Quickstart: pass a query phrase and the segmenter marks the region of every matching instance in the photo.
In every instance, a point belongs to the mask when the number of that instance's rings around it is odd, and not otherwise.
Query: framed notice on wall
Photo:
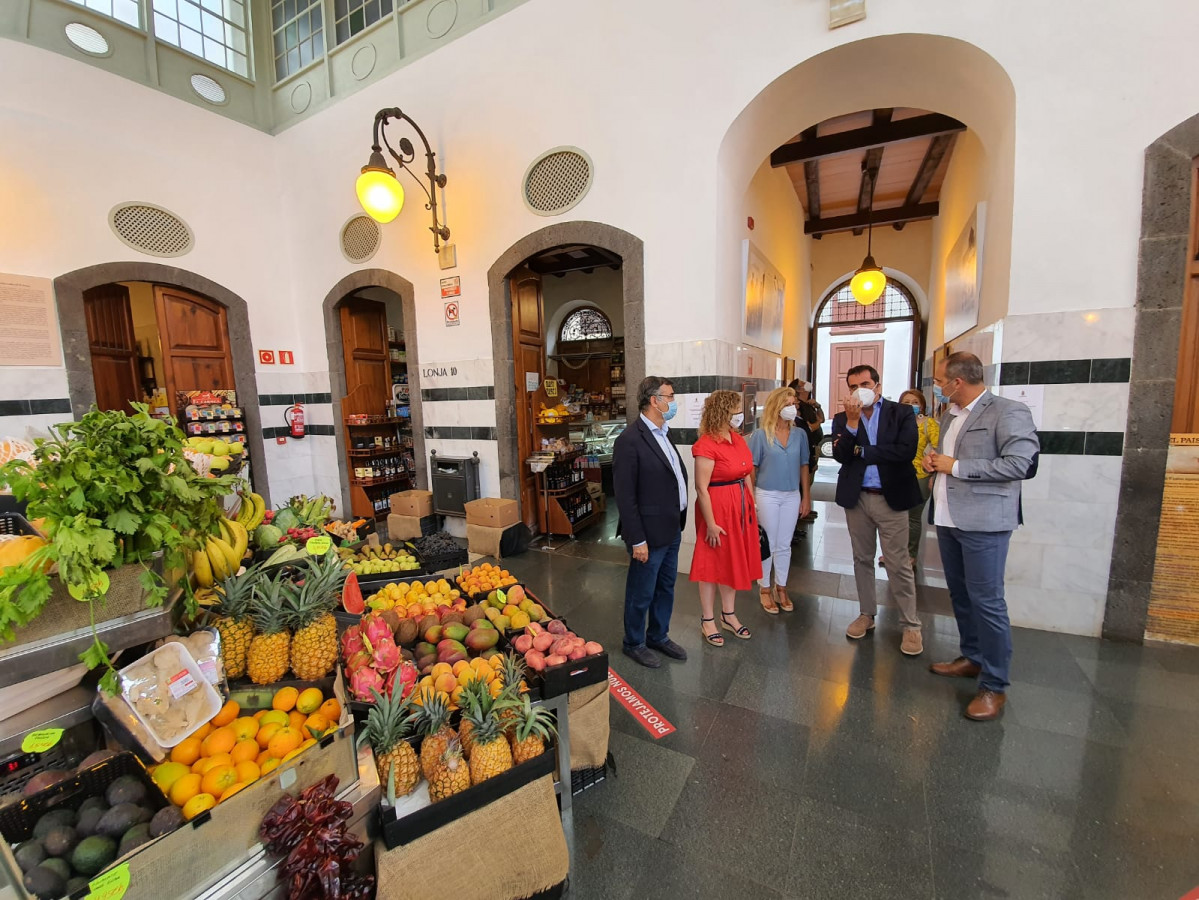
[[[944,339],[950,340],[977,326],[979,317],[985,214],[985,203],[980,203],[962,228],[957,240],[947,256],[945,266],[945,304]]]
[[[0,363],[6,366],[26,366],[49,367],[61,366],[63,361],[52,283],[50,279],[0,273],[0,321],[4,322],[4,328],[0,330]]]
[[[782,350],[782,332],[785,296],[785,279],[755,245],[747,239],[743,243],[742,253],[743,287],[743,329],[742,340],[747,344],[780,355]]]

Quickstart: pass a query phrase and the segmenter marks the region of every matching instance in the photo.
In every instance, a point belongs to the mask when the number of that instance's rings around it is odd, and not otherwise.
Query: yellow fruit
[[[318,688],[308,688],[299,694],[295,706],[298,711],[306,715],[310,715],[316,712],[324,701],[323,693]]]
[[[219,712],[212,718],[211,723],[214,728],[222,727],[231,723],[237,718],[240,712],[240,706],[235,700],[229,700],[224,704]]]
[[[341,710],[339,701],[335,698],[331,698],[323,702],[318,711],[332,724],[336,725],[340,722],[341,716]]]
[[[165,794],[169,794],[171,788],[178,779],[189,774],[189,767],[181,762],[173,761],[167,761],[155,767],[152,773],[152,777],[155,783]]]
[[[216,729],[202,741],[202,752],[204,756],[211,757],[221,753],[230,753],[239,738],[230,726],[225,726]]]
[[[280,729],[286,727],[277,722],[270,722],[261,727],[256,736],[256,742],[259,747],[265,751],[268,746],[270,741]]]
[[[267,760],[271,758],[268,750],[263,749],[261,753],[256,757],[255,762],[259,767],[260,771]]]
[[[296,705],[299,695],[299,691],[294,687],[287,686],[281,689],[275,693],[272,699],[272,709],[286,712],[292,710]]]
[[[230,754],[231,759],[234,764],[255,760],[261,751],[258,743],[253,739],[244,739],[239,741]]]
[[[214,726],[210,723],[205,723],[190,736],[201,741],[209,735],[214,730]]]
[[[237,772],[234,766],[226,764],[215,766],[202,776],[201,792],[213,795],[214,797],[219,796],[230,787],[238,782]]]
[[[192,765],[201,757],[202,739],[193,735],[183,740],[171,750],[170,760],[188,766]]]
[[[302,730],[304,722],[307,717],[303,714],[293,709],[289,714],[289,726],[294,729],[298,730]]]
[[[223,802],[248,786],[249,782],[240,782],[231,786],[222,793],[218,802]]]
[[[331,724],[323,716],[318,713],[314,713],[307,718],[303,724],[302,734],[316,738],[323,736],[325,732],[329,730]]]
[[[317,740],[313,738],[309,738],[300,744],[301,745],[296,749],[301,752],[317,744]]]
[[[466,660],[461,660],[453,664],[451,672],[455,677],[459,677],[462,672],[470,668],[470,663]]]
[[[529,625],[531,620],[528,614],[523,611],[518,611],[510,617],[510,624],[513,629],[522,629]]]
[[[254,738],[260,726],[259,721],[251,717],[242,717],[234,720],[230,727],[239,741],[249,740]]]
[[[199,793],[202,780],[201,775],[190,773],[176,780],[172,786],[168,796],[174,805],[182,807]]]
[[[260,728],[272,723],[283,726],[288,725],[290,720],[287,712],[278,710],[272,710],[265,713],[259,721]]]
[[[212,809],[216,804],[216,799],[212,794],[206,793],[201,793],[195,795],[183,805],[182,812],[185,819],[190,820],[194,818],[203,812]]]
[[[247,760],[237,764],[235,768],[238,782],[244,784],[248,784],[257,780],[261,774],[260,768],[256,762],[252,760]]]
[[[281,763],[280,759],[273,757],[268,757],[260,766],[261,776],[266,776],[278,768]]]
[[[232,765],[233,761],[230,753],[221,753],[211,757],[201,758],[193,768],[192,771],[201,775],[205,775],[214,768],[226,765]]]
[[[291,751],[297,748],[304,738],[300,731],[294,728],[286,727],[275,734],[269,743],[268,749],[272,756],[282,759]]]
[[[258,710],[253,714],[253,718],[261,723],[262,718],[267,714],[267,710]]]
[[[444,674],[453,674],[453,669],[448,663],[437,663],[432,668],[429,673],[435,681],[440,676]]]

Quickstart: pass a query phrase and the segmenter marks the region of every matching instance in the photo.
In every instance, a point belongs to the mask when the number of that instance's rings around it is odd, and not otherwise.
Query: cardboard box
[[[390,512],[395,515],[408,516],[419,518],[433,514],[433,496],[431,491],[421,490],[411,490],[391,494],[390,499]]]
[[[439,529],[438,516],[417,517],[405,515],[399,515],[392,513],[387,518],[389,540],[393,542],[411,540],[436,533]]]
[[[464,509],[468,526],[473,525],[484,526],[492,528],[503,528],[516,523],[520,520],[519,506],[516,500],[494,498],[484,498],[464,503]]]

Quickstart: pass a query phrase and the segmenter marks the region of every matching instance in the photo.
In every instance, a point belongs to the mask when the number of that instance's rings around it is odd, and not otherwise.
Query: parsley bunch
[[[165,571],[187,571],[191,552],[201,549],[206,536],[217,532],[223,512],[220,499],[232,491],[240,480],[234,476],[207,478],[197,474],[183,455],[183,433],[172,423],[151,417],[145,404],[134,403],[135,413],[92,410],[78,421],[51,426],[52,438],[36,440],[35,466],[19,459],[0,466],[0,481],[8,484],[17,498],[28,502],[28,516],[47,520],[45,530],[50,543],[19,564],[0,573],[0,641],[14,640],[14,628],[26,625],[40,614],[51,594],[49,563],[58,563],[58,576],[74,599],[92,604],[106,595],[110,582],[105,570],[129,564],[143,565],[140,583],[146,593],[146,606],[160,606],[167,596],[167,584],[148,564],[161,549]],[[91,667],[108,666],[101,686],[114,692],[117,687],[106,644],[98,639],[80,658]]]

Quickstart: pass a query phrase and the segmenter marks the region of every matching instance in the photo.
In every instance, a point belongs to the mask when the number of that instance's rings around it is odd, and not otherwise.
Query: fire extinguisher
[[[284,419],[290,430],[290,436],[294,438],[301,438],[305,437],[305,424],[304,413],[302,404],[297,402],[295,405],[287,408],[284,413]]]

